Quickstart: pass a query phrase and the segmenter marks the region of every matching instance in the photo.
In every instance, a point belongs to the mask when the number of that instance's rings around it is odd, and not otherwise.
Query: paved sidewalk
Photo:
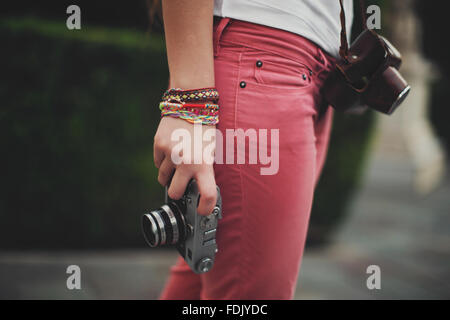
[[[371,160],[363,187],[357,196],[351,208],[347,222],[337,235],[335,245],[324,252],[311,252],[305,257],[296,298],[354,299],[363,298],[372,299],[450,299],[450,177],[447,176],[443,184],[431,194],[423,198],[412,192],[410,168],[401,159],[384,155],[381,159],[376,157]],[[381,269],[381,290],[367,290],[365,269],[370,265],[378,265]]]
[[[321,251],[307,250],[304,257],[296,295],[296,299],[444,299],[450,299],[450,180],[448,176],[443,185],[427,197],[420,197],[414,194],[409,186],[409,168],[400,160],[384,158],[372,158],[362,187],[351,207],[349,216],[336,238],[333,246]],[[168,268],[176,259],[177,253],[161,250],[142,250],[138,251],[40,253],[0,253],[0,298],[53,299],[156,299],[168,273]],[[82,272],[82,290],[69,291],[66,287],[66,267],[72,264],[80,265]],[[366,267],[373,264],[381,267],[381,290],[368,290],[366,286]]]

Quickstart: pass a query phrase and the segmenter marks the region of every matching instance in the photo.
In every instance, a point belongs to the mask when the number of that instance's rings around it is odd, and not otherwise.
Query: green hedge
[[[0,36],[2,40],[0,135],[2,176],[0,182],[0,248],[50,248],[127,246],[142,243],[138,222],[143,210],[160,202],[162,189],[158,187],[152,157],[152,142],[159,115],[156,105],[167,83],[167,65],[162,37],[127,31],[114,31],[98,28],[83,27],[82,31],[68,31],[64,23],[54,23],[28,18],[2,20],[0,28]]]
[[[0,249],[41,248],[61,249],[144,246],[140,231],[139,218],[144,209],[160,205],[162,201],[162,189],[157,183],[157,173],[152,161],[152,141],[159,119],[159,113],[155,106],[167,84],[167,64],[162,37],[128,30],[111,30],[84,26],[82,31],[67,31],[65,24],[27,18],[1,20],[0,35],[2,39],[1,80],[0,137],[2,175],[0,181]],[[337,223],[344,217],[346,206],[359,179],[373,117],[370,112],[362,117],[337,115],[328,160],[316,196],[310,231],[310,243],[323,242]]]

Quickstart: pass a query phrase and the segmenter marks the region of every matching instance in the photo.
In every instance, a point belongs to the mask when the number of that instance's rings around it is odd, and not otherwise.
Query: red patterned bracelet
[[[182,119],[190,123],[196,123],[204,125],[215,125],[219,122],[219,118],[218,109],[192,108],[185,108],[180,105],[176,106],[172,104],[163,106],[161,102],[161,116],[163,117],[168,116]]]
[[[219,99],[219,93],[215,87],[206,87],[203,88],[184,90],[180,88],[173,88],[166,90],[159,105],[162,117],[168,116],[182,119],[191,123],[198,123],[206,125],[216,125],[219,121],[219,106],[217,103]],[[193,101],[199,103],[192,103]]]

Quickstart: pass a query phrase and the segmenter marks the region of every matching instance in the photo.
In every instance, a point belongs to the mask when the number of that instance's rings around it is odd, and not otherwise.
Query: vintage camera
[[[327,101],[336,109],[342,111],[351,110],[359,106],[366,106],[383,113],[388,114],[392,114],[395,110],[404,100],[410,91],[410,87],[398,71],[401,64],[401,56],[398,50],[385,38],[377,34],[373,30],[365,29],[352,44],[347,53],[337,65],[335,71],[330,74],[323,87],[323,93]]]
[[[360,0],[362,31],[349,48],[347,40],[346,21],[343,0],[339,0],[341,11],[340,15],[341,29],[341,45],[339,51],[340,59],[337,63],[334,71],[330,73],[321,90],[326,102],[331,105],[337,110],[354,113],[360,113],[369,107],[377,111],[387,114],[392,114],[410,92],[411,88],[399,72],[402,59],[400,52],[385,38],[367,27],[366,15],[364,1]]]
[[[222,218],[222,207],[220,191],[217,186],[217,203],[212,213],[207,216],[202,216],[197,213],[197,208],[200,197],[196,181],[193,178],[189,183],[184,194],[180,200],[174,200],[169,198],[167,192],[167,187],[165,193],[165,204],[158,209],[145,213],[142,218],[142,228],[144,236],[148,244],[152,247],[156,247],[164,245],[175,245],[181,255],[190,267],[196,273],[203,273],[208,271],[213,267],[215,255],[218,250],[216,242],[216,233],[218,224],[218,220]]]

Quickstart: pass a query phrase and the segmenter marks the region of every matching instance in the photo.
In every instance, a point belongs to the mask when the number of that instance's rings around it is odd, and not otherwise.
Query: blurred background
[[[178,255],[174,249],[148,249],[141,235],[140,217],[144,210],[161,206],[164,190],[158,185],[152,157],[153,138],[159,119],[157,104],[167,84],[168,73],[161,19],[157,8],[142,0],[119,4],[108,1],[48,1],[5,2],[0,9],[0,153],[0,299],[156,299],[165,281],[170,267]],[[450,48],[444,38],[447,30],[444,1],[365,1],[381,7],[381,31],[403,53],[402,73],[412,86],[412,92],[402,106],[390,117],[369,112],[362,115],[336,114],[327,163],[317,190],[296,297],[302,299],[449,299],[450,294],[450,177],[447,172],[450,143],[449,109],[450,91]],[[74,263],[82,269],[82,290],[68,290],[66,268]],[[81,8],[81,30],[67,30],[67,6],[75,4]],[[381,270],[381,290],[368,290],[366,268],[377,264]],[[353,35],[358,33],[360,15],[356,12]]]

